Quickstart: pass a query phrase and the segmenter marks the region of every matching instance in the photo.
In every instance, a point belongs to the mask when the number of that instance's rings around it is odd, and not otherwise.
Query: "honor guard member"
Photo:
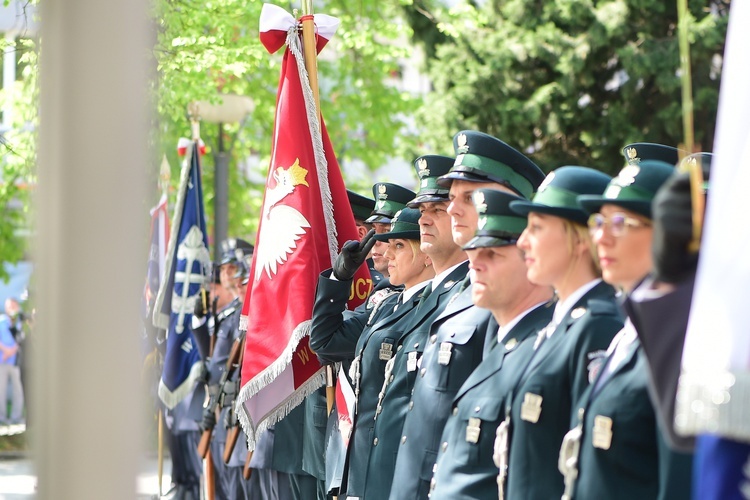
[[[505,420],[506,399],[520,376],[533,351],[533,345],[537,332],[545,327],[552,318],[551,287],[529,283],[523,256],[515,244],[526,225],[526,218],[513,213],[509,207],[510,202],[523,199],[515,195],[494,190],[483,189],[474,191],[473,198],[479,217],[479,227],[474,236],[464,247],[469,258],[473,275],[472,298],[476,306],[490,310],[493,317],[488,333],[492,338],[491,346],[481,363],[468,377],[457,393],[442,434],[430,498],[445,500],[472,499],[496,499],[498,494],[497,481],[498,467],[492,459],[497,427]]]
[[[383,385],[385,365],[397,351],[396,343],[406,329],[412,314],[418,305],[420,294],[435,274],[429,259],[419,248],[419,211],[405,208],[393,217],[390,233],[375,236],[392,238],[386,256],[389,260],[390,278],[394,285],[404,285],[404,291],[383,300],[373,310],[351,314],[345,319],[344,315],[352,277],[367,255],[372,245],[374,233],[369,233],[361,243],[346,242],[335,262],[331,279],[325,271],[319,279],[311,326],[310,345],[315,352],[329,360],[345,360],[354,358],[350,371],[355,397],[353,424],[348,446],[340,494],[350,498],[363,498],[370,449],[373,444],[373,426],[379,391]]]
[[[661,427],[670,446],[677,451],[692,452],[695,444],[694,436],[678,434],[674,430],[675,414],[675,402],[690,307],[700,246],[698,241],[694,241],[693,203],[691,197],[691,169],[701,166],[703,184],[698,190],[704,199],[707,195],[712,153],[696,153],[683,158],[678,171],[660,189],[653,202],[653,241],[652,250],[654,262],[653,273],[625,301],[625,308],[637,331],[642,350],[649,364],[653,401]]]
[[[453,398],[465,380],[481,361],[487,340],[496,338],[494,330],[488,337],[487,329],[492,315],[488,309],[473,307],[471,286],[468,274],[446,307],[435,320],[430,328],[429,340],[425,346],[420,369],[408,407],[395,467],[394,483],[400,486],[391,490],[390,499],[426,499],[444,425],[450,413]],[[450,171],[438,179],[438,184],[449,189],[450,203],[447,210],[451,218],[452,237],[455,244],[463,247],[473,238],[477,228],[478,218],[471,196],[476,189],[483,188],[515,193],[523,192],[529,197],[544,178],[544,174],[534,163],[521,153],[494,137],[476,131],[461,131],[453,139],[456,158]]]
[[[563,493],[563,479],[558,469],[559,449],[568,430],[572,407],[592,380],[606,349],[623,324],[615,300],[615,290],[601,281],[597,258],[587,227],[587,214],[577,205],[576,196],[587,194],[602,194],[611,177],[587,167],[568,166],[556,169],[547,176],[532,201],[515,201],[510,204],[512,210],[520,215],[528,215],[527,225],[518,242],[518,247],[523,250],[529,282],[554,287],[557,299],[552,322],[536,337],[534,353],[508,400],[505,417],[510,416],[509,424],[498,430],[498,443],[510,442],[509,450],[499,447],[497,461],[507,465],[507,487],[503,480],[506,470],[501,470],[499,479],[500,493],[509,498],[559,498]]]
[[[389,183],[375,183],[371,189],[376,200],[374,207],[365,222],[373,227],[375,234],[384,234],[390,230],[391,222],[396,213],[406,208],[406,204],[416,196],[414,192],[395,184]],[[328,418],[328,424],[326,432],[325,467],[327,489],[335,495],[340,488],[342,479],[346,448],[340,431],[338,417],[334,401],[334,408]],[[373,270],[382,274],[383,278],[378,281],[373,280],[373,288],[368,299],[355,309],[355,312],[371,311],[378,304],[392,294],[399,293],[403,290],[403,286],[396,286],[391,284],[389,279],[388,262],[384,255],[389,245],[386,241],[376,241],[372,248],[368,262],[372,274]],[[350,361],[343,361],[339,377],[349,372]]]
[[[406,207],[406,204],[416,196],[416,193],[399,185],[385,182],[381,182],[373,185],[372,190],[375,200],[375,206],[371,213],[366,220],[367,224],[371,224],[376,234],[382,234],[388,232],[390,228],[391,221],[395,214]],[[387,242],[376,241],[371,253],[374,266],[377,271],[387,277],[388,275],[388,263],[383,254],[387,248]]]
[[[607,350],[607,356],[597,376],[574,408],[576,414],[560,449],[559,468],[565,479],[565,499],[689,498],[691,456],[678,457],[669,450],[658,428],[653,407],[648,394],[647,365],[631,321],[627,318],[623,329],[617,334]],[[652,268],[651,248],[652,224],[651,202],[657,190],[674,172],[673,166],[660,161],[645,160],[636,165],[627,165],[611,182],[602,195],[578,196],[579,205],[590,214],[588,224],[598,255],[604,281],[628,294],[645,278]],[[681,480],[668,483],[669,471],[680,466],[684,469]]]
[[[326,387],[321,387],[306,397],[304,402],[305,410],[305,424],[303,428],[303,440],[302,469],[316,479],[317,499],[323,500],[327,497],[326,480],[326,429],[328,425],[329,418],[336,418],[335,412],[328,414],[327,405]],[[359,241],[373,228],[366,221],[375,206],[375,200],[366,197],[347,189],[347,195],[357,229]],[[383,279],[383,275],[374,269],[373,259],[369,258],[365,261],[369,267],[370,279],[358,278],[352,285],[351,293],[362,299],[366,299],[374,286]],[[322,364],[326,364],[327,360],[321,359]],[[364,308],[367,300],[360,307]]]
[[[410,314],[409,322],[396,339],[396,352],[386,367],[385,380],[378,398],[372,447],[365,488],[365,498],[388,498],[393,480],[396,453],[404,440],[401,434],[415,380],[420,372],[419,365],[432,323],[443,310],[466,276],[469,267],[464,251],[453,240],[451,232],[451,218],[447,212],[448,202],[448,189],[437,185],[437,179],[449,172],[454,162],[452,158],[433,155],[418,157],[414,164],[420,179],[420,188],[415,199],[407,205],[418,208],[421,214],[419,221],[421,250],[431,258],[435,276],[422,295],[418,309]]]
[[[238,262],[253,253],[253,246],[241,239],[230,238],[221,243],[221,259],[219,265],[221,286],[232,294],[233,300],[217,313],[214,326],[213,350],[210,357],[206,362],[208,377],[207,383],[210,401],[217,401],[221,410],[219,420],[209,404],[204,412],[201,426],[204,430],[212,428],[213,430],[210,448],[216,477],[216,498],[237,499],[237,487],[242,495],[242,486],[233,475],[237,472],[226,467],[223,461],[223,456],[227,433],[227,415],[238,389],[238,373],[232,380],[228,380],[223,386],[219,386],[233,344],[240,334],[239,321],[243,297],[240,297],[239,280],[235,277],[238,267]]]

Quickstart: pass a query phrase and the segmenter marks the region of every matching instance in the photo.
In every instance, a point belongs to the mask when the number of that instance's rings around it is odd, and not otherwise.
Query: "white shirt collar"
[[[547,303],[546,300],[545,302],[541,302],[529,308],[518,315],[505,325],[500,325],[498,330],[497,339],[501,343],[510,331],[528,314],[532,311],[541,306]]]
[[[410,299],[417,293],[421,291],[426,287],[430,280],[426,280],[403,291],[401,298],[401,303],[406,303]]]
[[[556,304],[553,316],[554,325],[559,325],[563,319],[574,305],[587,293],[602,281],[599,277],[583,285],[576,290],[567,298],[563,301]]]
[[[448,275],[454,271],[457,268],[467,261],[465,260],[443,271],[437,275],[432,279],[432,283],[433,291],[435,291],[440,284],[446,279]]]

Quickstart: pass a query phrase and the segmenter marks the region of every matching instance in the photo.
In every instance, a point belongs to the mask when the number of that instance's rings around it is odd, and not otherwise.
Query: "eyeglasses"
[[[616,213],[608,218],[599,213],[595,213],[590,216],[588,220],[589,231],[592,236],[597,232],[608,226],[613,237],[621,237],[630,229],[634,229],[651,226],[651,224],[635,218],[629,217],[622,213]]]

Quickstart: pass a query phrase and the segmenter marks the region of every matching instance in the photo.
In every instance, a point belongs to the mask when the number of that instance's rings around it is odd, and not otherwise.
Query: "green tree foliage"
[[[445,138],[464,128],[482,130],[530,153],[547,170],[566,164],[581,164],[616,173],[622,165],[621,148],[629,142],[644,141],[677,145],[683,140],[676,1],[652,0],[494,0],[460,3],[448,10],[437,0],[421,2],[418,11],[448,38],[434,46],[435,57],[427,62],[434,87],[416,121],[430,124],[423,136],[434,145],[445,144]],[[689,1],[689,27],[697,144],[707,151],[712,148],[718,99],[720,68],[727,23],[727,5],[723,2]],[[433,34],[426,39],[427,45],[436,43]]]
[[[30,231],[30,201],[36,181],[36,132],[38,125],[38,113],[36,105],[38,92],[37,77],[37,46],[32,39],[22,39],[11,41],[3,39],[0,43],[3,52],[15,50],[18,64],[18,80],[9,88],[0,91],[0,106],[11,111],[10,120],[11,129],[5,132],[0,140],[0,167],[3,171],[0,175],[0,205],[3,215],[0,219],[0,263],[15,263],[24,258],[27,248],[27,236]],[[0,265],[0,280],[8,278],[4,266]]]
[[[154,7],[157,43],[154,52],[157,78],[153,81],[157,108],[156,158],[166,153],[172,167],[173,185],[178,177],[178,163],[175,146],[177,139],[190,133],[186,110],[189,102],[201,100],[219,103],[219,93],[233,93],[252,97],[256,106],[244,124],[225,125],[225,145],[233,145],[230,166],[229,234],[253,240],[255,234],[263,187],[269,159],[276,95],[283,51],[270,55],[259,41],[258,26],[262,2],[246,0],[156,0]],[[404,55],[405,48],[394,41],[408,38],[409,28],[404,23],[394,22],[400,13],[397,5],[385,6],[374,0],[352,3],[345,0],[330,0],[316,3],[315,10],[340,18],[341,25],[333,40],[321,54],[318,64],[321,84],[321,108],[340,164],[357,159],[372,169],[380,168],[389,157],[416,140],[403,132],[402,119],[416,109],[418,102],[411,96],[388,83],[388,75],[398,71],[398,58]],[[201,124],[201,134],[210,151],[204,161],[204,186],[209,227],[213,218],[213,160],[210,152],[216,150],[218,127],[214,124]],[[251,156],[258,160],[257,183],[248,182],[237,168],[238,162]],[[155,160],[152,171],[155,184],[159,162]],[[291,13],[293,5],[279,4]]]

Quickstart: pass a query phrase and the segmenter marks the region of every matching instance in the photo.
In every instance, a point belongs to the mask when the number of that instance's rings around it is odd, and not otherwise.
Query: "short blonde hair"
[[[573,255],[575,246],[580,242],[585,242],[588,249],[588,254],[592,270],[596,276],[601,277],[602,273],[599,263],[597,250],[589,231],[588,227],[572,221],[568,219],[563,219],[564,229],[567,240],[567,248],[569,253]]]

